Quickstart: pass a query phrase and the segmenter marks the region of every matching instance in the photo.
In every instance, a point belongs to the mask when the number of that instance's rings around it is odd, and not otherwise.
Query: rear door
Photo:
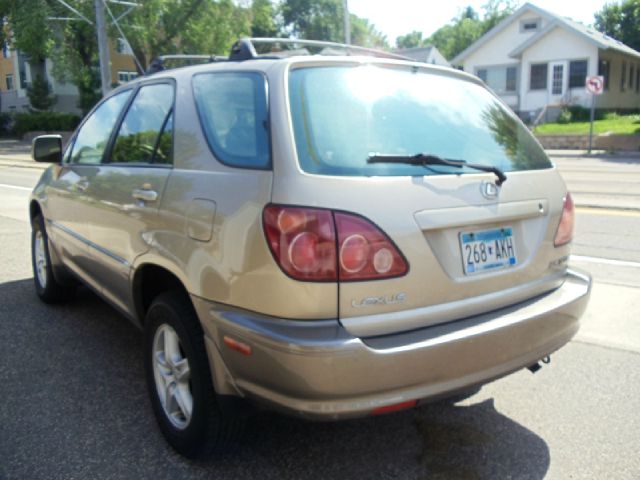
[[[129,278],[131,266],[137,257],[148,250],[157,226],[159,206],[168,176],[171,171],[173,151],[173,113],[175,88],[173,82],[157,82],[142,85],[136,92],[112,140],[112,146],[102,162],[86,175],[87,188],[85,193],[89,199],[92,209],[88,224],[92,258],[92,275],[102,287],[103,294],[126,311],[131,309]]]

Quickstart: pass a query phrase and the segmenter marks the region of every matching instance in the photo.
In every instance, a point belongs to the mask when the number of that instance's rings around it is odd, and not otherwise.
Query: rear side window
[[[113,128],[125,104],[131,93],[128,89],[127,91],[117,94],[105,100],[87,119],[81,127],[77,135],[72,149],[70,162],[81,164],[99,164],[101,161]]]
[[[265,169],[270,167],[270,151],[268,125],[268,111],[265,78],[260,74],[253,72],[236,72],[234,73],[210,73],[196,75],[193,79],[194,94],[201,123],[211,150],[222,163],[235,167]]]
[[[459,169],[448,167],[426,167],[401,164],[367,164],[368,158],[376,154],[408,157],[424,154],[494,166],[506,171],[549,168],[551,164],[541,147],[515,115],[484,87],[466,80],[423,70],[371,66],[301,67],[290,72],[289,83],[290,105],[297,153],[301,168],[306,172],[328,175],[369,176],[419,176],[443,173],[460,173]]]
[[[174,87],[170,84],[153,84],[141,87],[131,104],[123,120],[117,135],[111,155],[111,163],[125,163],[144,164],[153,163],[172,164],[172,114]]]

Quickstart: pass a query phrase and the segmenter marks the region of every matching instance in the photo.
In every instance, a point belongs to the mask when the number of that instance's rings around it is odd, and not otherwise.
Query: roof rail
[[[294,39],[288,38],[241,38],[232,47],[231,52],[228,58],[229,61],[240,61],[258,58],[280,58],[286,56],[304,54],[311,55],[307,47],[319,50],[316,54],[325,55],[362,55],[414,61],[412,58],[397,54],[374,49],[351,45],[324,41]],[[263,48],[256,48],[257,45],[266,45],[272,47],[267,51]],[[285,49],[284,46],[293,47],[293,49]],[[258,50],[265,51],[259,54]]]
[[[213,55],[204,55],[171,54],[173,55],[164,55],[154,58],[145,72],[145,75],[150,75],[167,69],[165,62],[168,61],[177,61],[197,63],[209,63],[223,61],[227,61],[228,57]]]
[[[170,61],[198,63],[208,63],[226,61],[242,61],[261,58],[266,59],[281,58],[296,55],[309,55],[313,54],[328,55],[361,55],[403,60],[415,61],[408,57],[394,53],[362,47],[332,42],[283,38],[242,38],[235,42],[228,57],[223,56],[202,54],[198,55],[175,54],[156,57],[150,64],[144,75],[150,75],[167,69],[166,61]]]

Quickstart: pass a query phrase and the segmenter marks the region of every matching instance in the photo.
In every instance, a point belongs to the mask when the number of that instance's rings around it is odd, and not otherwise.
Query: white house
[[[451,65],[434,45],[430,45],[426,47],[418,47],[394,50],[394,52],[421,62],[449,67]]]
[[[483,79],[511,108],[525,118],[531,118],[551,107],[570,105],[591,106],[591,94],[585,90],[585,77],[593,75],[603,75],[605,80],[604,93],[596,99],[596,108],[623,109],[640,109],[640,53],[622,43],[578,22],[554,14],[527,2],[520,8],[450,61],[452,65],[459,66]]]

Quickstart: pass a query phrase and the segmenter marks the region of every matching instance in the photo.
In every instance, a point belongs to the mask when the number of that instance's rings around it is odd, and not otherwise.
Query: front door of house
[[[548,83],[549,104],[556,104],[562,102],[566,89],[567,71],[566,62],[549,62]]]

